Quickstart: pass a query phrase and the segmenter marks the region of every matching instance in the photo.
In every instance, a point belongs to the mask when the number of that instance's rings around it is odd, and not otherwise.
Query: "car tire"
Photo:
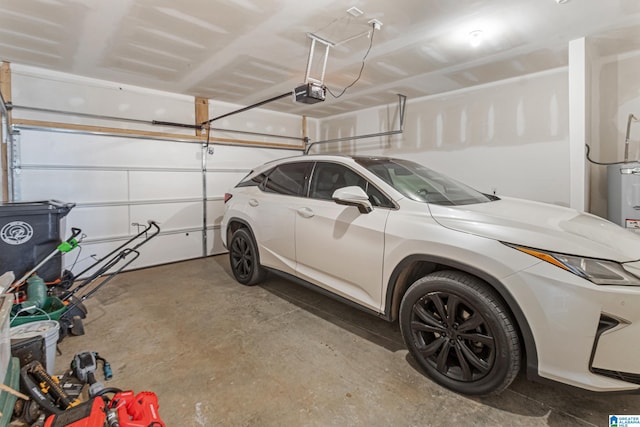
[[[241,284],[249,286],[255,285],[262,281],[265,275],[265,270],[260,266],[258,250],[252,235],[247,229],[241,228],[234,232],[231,238],[229,248],[229,255],[231,270],[236,280]]]
[[[400,308],[399,321],[403,338],[413,358],[435,382],[458,393],[470,395],[498,394],[509,386],[520,369],[521,355],[519,336],[507,309],[487,284],[473,276],[458,271],[439,271],[423,277],[411,285],[403,297]]]

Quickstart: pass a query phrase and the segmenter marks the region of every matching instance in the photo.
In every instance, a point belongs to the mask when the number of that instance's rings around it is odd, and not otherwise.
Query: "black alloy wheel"
[[[229,247],[229,253],[231,269],[237,281],[242,284],[247,285],[254,285],[260,282],[263,278],[265,273],[263,268],[260,266],[257,248],[252,236],[248,230],[242,228],[235,231],[232,235]]]
[[[429,376],[442,385],[462,394],[489,394],[502,392],[513,380],[520,368],[520,354],[519,337],[506,309],[485,283],[472,276],[453,271],[440,271],[419,279],[409,289],[402,300],[400,312],[400,324],[404,339],[412,355]]]

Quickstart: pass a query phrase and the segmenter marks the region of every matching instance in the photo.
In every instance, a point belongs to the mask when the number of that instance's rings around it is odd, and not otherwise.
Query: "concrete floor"
[[[120,274],[86,302],[89,310],[84,336],[65,338],[59,345],[60,353],[56,359],[56,373],[64,372],[76,351],[97,351],[111,363],[115,377],[105,385],[137,391],[150,390],[159,395],[160,413],[167,426],[390,426],[446,426],[606,426],[609,414],[640,414],[640,395],[605,395],[529,382],[521,375],[503,395],[484,398],[471,398],[455,394],[437,385],[421,374],[404,347],[397,324],[391,324],[273,276],[260,286],[246,287],[237,284],[230,274],[227,256],[217,256]]]

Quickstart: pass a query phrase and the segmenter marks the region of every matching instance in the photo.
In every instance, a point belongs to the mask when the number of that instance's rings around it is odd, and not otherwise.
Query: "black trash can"
[[[63,219],[75,205],[74,203],[65,203],[54,200],[34,202],[20,202],[0,204],[0,275],[7,271],[13,271],[17,280],[34,267],[58,247],[64,237],[65,227]],[[46,281],[51,281],[61,277],[62,265],[61,254],[58,254],[37,270],[38,275]]]

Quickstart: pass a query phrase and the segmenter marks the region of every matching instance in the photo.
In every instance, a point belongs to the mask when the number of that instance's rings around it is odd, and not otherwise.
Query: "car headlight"
[[[620,263],[613,261],[575,256],[562,254],[519,246],[510,244],[506,245],[556,266],[599,285],[615,285],[640,286],[640,279],[634,275],[626,271]]]

